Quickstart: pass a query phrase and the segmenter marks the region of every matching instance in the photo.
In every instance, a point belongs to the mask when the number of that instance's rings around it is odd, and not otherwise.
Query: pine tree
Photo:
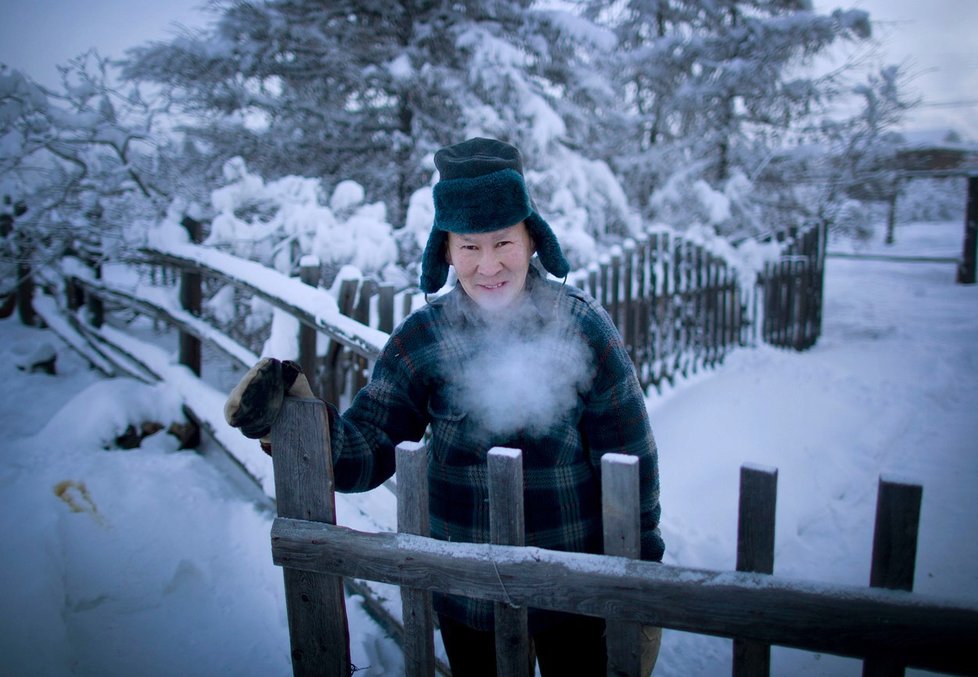
[[[800,68],[839,40],[860,40],[870,35],[868,14],[857,10],[838,10],[827,16],[813,13],[810,0],[629,0],[610,13],[601,2],[591,5],[587,15],[602,19],[617,31],[624,60],[617,80],[630,112],[629,136],[631,152],[623,154],[613,165],[628,181],[629,195],[650,214],[653,193],[677,170],[692,173],[718,190],[741,175],[752,176],[760,159],[781,145],[829,97],[833,84],[830,79],[800,75]]]
[[[433,168],[429,156],[437,148],[480,133],[517,143],[531,163],[545,164],[558,140],[574,145],[570,133],[586,137],[584,106],[588,103],[572,74],[580,72],[578,44],[594,38],[562,12],[533,10],[531,0],[343,0],[325,3],[314,0],[239,0],[228,4],[209,30],[132,50],[125,72],[130,80],[156,83],[175,104],[196,118],[185,130],[207,144],[217,164],[237,154],[246,158],[250,167],[267,178],[290,174],[322,178],[327,185],[349,178],[363,185],[370,201],[381,200],[389,206],[391,223],[402,223],[413,192],[429,183]],[[569,133],[566,119],[578,121]]]

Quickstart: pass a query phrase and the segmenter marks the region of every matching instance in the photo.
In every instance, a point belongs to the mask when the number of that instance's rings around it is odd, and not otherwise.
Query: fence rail
[[[299,590],[287,594],[295,674],[347,675],[345,630],[332,621],[342,617],[342,598],[315,598],[310,582],[344,576],[395,584],[413,592],[405,600],[406,665],[409,675],[432,675],[430,614],[422,592],[436,591],[490,600],[511,612],[497,622],[497,651],[512,651],[514,635],[522,635],[525,647],[524,609],[534,607],[599,616],[619,622],[644,624],[733,638],[759,645],[777,645],[867,659],[871,663],[978,675],[978,605],[892,590],[893,578],[876,574],[900,560],[903,580],[908,567],[902,553],[915,557],[915,548],[901,550],[891,535],[906,532],[906,516],[919,510],[920,488],[881,480],[878,510],[873,563],[873,587],[840,586],[787,579],[760,573],[706,571],[612,556],[557,552],[516,545],[448,543],[409,533],[362,533],[321,520],[284,515],[274,521],[271,535],[273,560],[287,572],[286,585],[300,572]],[[306,506],[305,496],[317,495],[311,505],[324,502],[322,486],[331,487],[328,464],[309,458],[331,456],[323,446],[326,421],[320,403],[289,399],[272,431],[276,480],[282,471],[286,506]],[[491,519],[510,526],[517,516],[512,497],[522,494],[512,450],[490,450],[490,485],[499,487],[490,498]],[[409,445],[398,450],[399,502],[398,513],[419,514],[426,491],[426,451],[422,445]],[[742,490],[755,495],[741,502],[740,529],[747,534],[757,510],[743,510],[744,504],[770,504],[773,516],[773,483],[764,479],[742,483]],[[637,481],[637,465],[605,457],[601,470],[623,486]],[[501,675],[526,674],[525,654],[511,656],[497,667]],[[765,559],[766,539],[741,538],[741,547],[758,550],[744,555],[744,561]],[[611,663],[627,667],[620,674],[638,675],[624,647],[612,648]],[[764,675],[752,658],[735,650],[735,662],[745,674]],[[746,467],[744,475],[754,479],[771,471]],[[628,491],[616,503],[619,508],[631,498]],[[319,663],[305,660],[323,654]]]

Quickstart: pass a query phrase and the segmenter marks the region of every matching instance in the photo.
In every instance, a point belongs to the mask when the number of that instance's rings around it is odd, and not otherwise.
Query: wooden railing
[[[527,675],[526,610],[531,607],[598,616],[621,626],[608,637],[631,638],[628,629],[642,624],[734,638],[734,674],[767,675],[770,644],[865,659],[871,674],[901,674],[903,666],[978,675],[978,605],[903,592],[912,584],[921,487],[881,479],[870,589],[793,580],[743,570],[773,568],[776,470],[746,466],[742,470],[737,573],[701,570],[633,560],[638,532],[638,472],[633,457],[610,454],[602,459],[605,550],[622,556],[563,553],[518,545],[522,542],[522,488],[520,452],[496,448],[488,453],[492,544],[445,543],[425,537],[427,452],[420,444],[401,444],[397,450],[399,533],[363,533],[335,525],[328,430],[323,404],[313,400],[288,399],[271,432],[280,515],[272,525],[272,556],[285,572],[294,674],[348,676],[351,665],[340,577],[352,577],[402,586],[406,674],[431,676],[435,670],[431,590],[494,601],[496,612],[497,671],[501,675]],[[639,675],[635,640],[609,641],[609,675]]]
[[[755,286],[744,281],[731,264],[702,246],[670,230],[653,229],[587,269],[570,274],[568,282],[587,290],[606,308],[623,337],[643,387],[660,389],[702,369],[718,366],[732,349],[762,341],[799,350],[812,346],[820,334],[824,261],[824,232],[816,229],[789,238],[783,246],[785,255],[778,265],[769,265]],[[132,308],[175,326],[180,330],[180,361],[200,375],[202,343],[209,343],[244,368],[255,354],[201,320],[201,282],[206,278],[221,280],[294,316],[300,324],[298,359],[317,393],[337,404],[348,402],[367,381],[370,367],[396,323],[424,301],[420,294],[365,280],[343,280],[336,299],[319,287],[318,265],[305,266],[299,278],[289,278],[254,263],[197,245],[144,249],[146,261],[181,272],[168,278],[179,282],[180,308],[168,307],[155,298],[109,284],[95,274],[84,274],[80,262],[66,274],[67,308],[74,311],[84,300],[95,327],[102,323],[104,301]],[[324,353],[318,355],[316,336],[321,333],[329,339]],[[274,291],[262,283],[275,277]],[[323,315],[322,309],[335,306],[338,311]]]

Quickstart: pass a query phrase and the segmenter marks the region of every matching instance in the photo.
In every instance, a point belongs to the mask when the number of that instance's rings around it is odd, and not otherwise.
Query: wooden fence
[[[814,229],[787,238],[781,263],[767,266],[756,282],[744,280],[730,263],[677,233],[665,230],[651,230],[586,270],[573,272],[567,282],[585,289],[605,307],[621,333],[643,387],[659,388],[721,363],[732,349],[762,341],[803,351],[815,343],[821,331],[822,286],[824,275],[824,229]],[[200,375],[202,342],[214,333],[201,325],[202,284],[205,277],[225,280],[295,316],[300,321],[299,361],[318,394],[342,406],[367,382],[371,362],[377,357],[379,346],[316,322],[311,314],[253,284],[247,284],[206,263],[158,250],[145,250],[149,263],[179,271],[179,275],[162,275],[164,281],[178,282],[183,318],[145,298],[126,298],[126,291],[103,282],[97,270],[91,274],[66,276],[67,308],[74,311],[85,301],[94,326],[100,326],[104,315],[103,299],[134,308],[177,326],[180,331],[180,361]],[[340,312],[360,324],[390,334],[397,322],[425,301],[413,290],[399,291],[368,279],[341,281],[337,301]],[[317,264],[302,268],[300,279],[314,288],[320,283]],[[239,363],[249,351],[218,347]],[[189,221],[185,224],[195,240],[200,238],[200,224]],[[324,352],[317,352],[318,333],[325,333],[329,339]]]
[[[824,287],[824,269],[826,254],[827,228],[823,226],[807,230],[800,234],[792,233],[779,262],[766,264],[758,283],[763,300],[763,318],[762,337],[765,342],[776,346],[803,351],[812,347],[821,334]]]
[[[665,383],[672,384],[704,367],[716,367],[733,348],[751,343],[749,331],[753,315],[750,307],[753,291],[742,286],[733,267],[704,247],[668,230],[651,230],[586,270],[571,274],[570,282],[587,291],[606,308],[621,334],[638,373],[642,386],[660,389]]]
[[[609,631],[609,675],[639,675],[635,629],[641,624],[734,638],[734,675],[768,675],[771,644],[865,659],[865,674],[902,674],[903,666],[965,674],[978,674],[978,606],[905,592],[912,587],[921,487],[880,479],[870,587],[837,586],[773,577],[773,560],[776,469],[742,467],[737,572],[707,571],[638,561],[638,469],[634,458],[609,453],[602,461],[605,555],[560,553],[522,545],[522,470],[519,450],[495,449],[488,452],[492,544],[447,543],[426,538],[427,456],[424,445],[402,444],[397,448],[398,533],[362,533],[335,525],[327,420],[321,402],[289,399],[271,431],[279,512],[271,531],[273,561],[284,568],[294,675],[348,676],[351,666],[341,577],[379,581],[402,586],[406,675],[431,677],[435,671],[431,590],[494,601],[496,613],[497,675],[528,675],[527,606],[603,617],[616,626]]]
[[[408,516],[425,516],[423,478],[407,480],[412,471],[399,468],[399,491],[415,487],[418,496],[399,502],[400,534],[360,534],[331,525],[333,496],[321,492],[329,472],[323,449],[328,437],[321,420],[319,437],[310,441],[303,425],[276,426],[276,449],[316,449],[316,453],[276,453],[275,482],[291,477],[278,489],[280,515],[273,532],[273,556],[285,567],[295,672],[331,665],[337,634],[346,626],[321,615],[329,600],[342,602],[341,576],[405,585],[405,620],[428,627],[427,596],[435,589],[489,599],[507,606],[500,618],[512,617],[510,605],[560,609],[601,616],[626,624],[642,623],[734,638],[738,674],[764,674],[771,644],[887,661],[933,669],[978,674],[978,658],[966,652],[978,641],[978,611],[973,606],[885,591],[785,581],[763,573],[773,568],[774,484],[755,469],[745,468],[744,485],[768,484],[768,494],[743,489],[737,572],[708,572],[601,556],[560,554],[505,545],[443,544],[424,538],[424,523],[408,524]],[[649,236],[587,273],[582,283],[609,308],[649,384],[720,361],[730,348],[755,339],[758,300],[745,294],[726,265],[678,238]],[[197,342],[181,340],[181,361],[199,369],[200,342],[209,342],[245,368],[252,364],[255,356],[205,325],[193,293],[181,293],[183,308],[175,311],[90,275],[69,275],[66,290],[70,308],[85,300],[93,320],[102,321],[103,301],[160,317]],[[909,588],[913,558],[894,567],[883,564],[914,548],[894,542],[897,535],[916,534],[916,509],[891,511],[889,496],[907,492],[881,481],[872,585]],[[230,280],[297,316],[306,336],[304,359],[310,358],[309,332],[324,331],[336,345],[333,364],[345,365],[346,380],[333,387],[348,394],[354,378],[366,379],[366,367],[380,349],[375,337],[323,324],[306,311],[240,280]],[[398,309],[403,316],[415,300],[351,281],[341,293],[340,307],[361,320],[376,316],[392,328]],[[167,253],[157,253],[156,259],[183,270],[181,285],[199,284],[199,274],[226,276],[226,271]],[[430,632],[410,630],[403,639],[409,665],[421,664],[429,675]],[[787,318],[805,318],[811,332],[821,318],[784,303]],[[518,612],[501,633],[519,646],[522,631]],[[619,674],[633,674],[626,650],[611,648]],[[812,289],[788,274],[785,285],[799,293]],[[68,314],[87,333],[78,313]],[[515,496],[501,504],[515,506]],[[893,526],[901,514],[904,526]]]

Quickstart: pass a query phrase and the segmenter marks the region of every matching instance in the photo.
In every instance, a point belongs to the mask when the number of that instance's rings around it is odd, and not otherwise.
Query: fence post
[[[918,485],[880,477],[871,566],[870,586],[909,591],[913,588],[922,487]],[[865,658],[863,665],[863,677],[904,675],[904,666],[886,656],[874,656]]]
[[[392,285],[380,285],[378,292],[378,329],[388,334],[392,333],[395,327],[394,314],[394,305],[395,287]]]
[[[492,544],[523,546],[525,542],[522,455],[519,450],[494,446],[488,453],[490,524],[490,539]],[[527,608],[496,602],[494,606],[497,676],[502,677],[528,677],[530,665]],[[499,582],[505,593],[505,582],[500,578]]]
[[[609,453],[601,457],[602,504],[604,554],[639,560],[641,553],[640,518],[640,483],[638,457],[621,454]],[[608,662],[607,675],[618,677],[638,677],[642,671],[641,624],[608,619],[606,623],[606,635]]]
[[[397,505],[397,522],[398,532],[423,536],[429,536],[429,521],[427,471],[427,450],[424,445],[412,442],[403,442],[396,447]],[[406,677],[433,677],[435,670],[435,660],[433,640],[433,615],[430,591],[402,586],[401,591],[404,632],[403,651]]]
[[[961,284],[976,284],[976,249],[978,249],[978,176],[969,176],[968,181],[962,260],[958,267],[956,283]]]
[[[28,247],[26,236],[18,230],[15,235],[17,263],[17,279],[16,292],[18,315],[21,323],[27,326],[33,326],[35,322],[35,312],[33,307],[34,285],[31,263],[32,248]]]
[[[774,563],[775,521],[777,484],[777,469],[754,466],[746,464],[741,467],[736,571],[772,574]],[[763,643],[735,638],[733,644],[733,676],[751,677],[770,674],[770,645]]]
[[[199,272],[186,270],[181,273],[181,284],[180,295],[181,307],[196,317],[201,316],[202,294],[201,288],[202,276]],[[180,331],[179,338],[179,344],[180,364],[184,365],[191,369],[197,376],[201,376],[201,342],[196,336]],[[200,243],[203,238],[202,223],[189,216],[185,216],[180,223],[187,229],[192,243]]]
[[[326,410],[321,400],[286,398],[271,433],[277,512],[279,516],[335,524],[336,519],[332,463]],[[297,676],[326,675],[330,677],[350,677],[349,637],[342,581],[342,577],[298,570],[285,567],[283,571],[290,637],[293,674]]]
[[[364,325],[371,326],[371,298],[377,293],[378,285],[373,279],[361,279],[359,290],[359,298],[351,316],[354,319]],[[367,372],[368,364],[366,359],[358,355],[351,355],[354,370],[352,377],[353,389],[351,394],[354,394],[366,385],[368,378]]]
[[[317,333],[315,329],[301,322],[299,329],[298,341],[299,345],[299,364],[315,393],[320,391],[316,359]],[[320,260],[315,255],[304,255],[300,262],[300,278],[303,283],[313,287],[318,287],[320,275]]]

